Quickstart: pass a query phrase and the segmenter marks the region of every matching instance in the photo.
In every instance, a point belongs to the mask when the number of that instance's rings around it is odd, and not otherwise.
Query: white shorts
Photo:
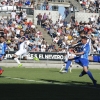
[[[23,56],[21,55],[26,56],[27,55],[27,51],[25,50],[18,50],[15,54],[18,56]]]

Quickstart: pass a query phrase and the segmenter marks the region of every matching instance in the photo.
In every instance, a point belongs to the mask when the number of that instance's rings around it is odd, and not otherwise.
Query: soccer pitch
[[[59,73],[59,69],[51,68],[15,68],[17,67],[12,68],[8,68],[2,67],[4,69],[4,73],[0,76],[0,100],[41,100],[39,99],[44,100],[100,100],[100,70],[91,70],[98,84],[96,88],[94,87],[91,81],[87,75],[83,76],[84,77],[79,77],[79,75],[82,70],[80,69],[74,69],[73,68],[72,73],[65,73],[63,74]]]

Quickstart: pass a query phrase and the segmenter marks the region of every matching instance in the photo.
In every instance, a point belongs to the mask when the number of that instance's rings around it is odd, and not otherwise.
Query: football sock
[[[19,64],[20,64],[20,60],[19,62],[18,58],[14,58],[15,61]]]
[[[86,72],[92,81],[96,80],[94,79],[92,74],[89,70]]]
[[[86,74],[88,74],[83,70],[79,76],[81,77],[82,76]]]
[[[70,73],[72,69],[72,64],[70,67]]]
[[[64,69],[65,65],[62,65],[62,66],[60,70],[61,71]]]

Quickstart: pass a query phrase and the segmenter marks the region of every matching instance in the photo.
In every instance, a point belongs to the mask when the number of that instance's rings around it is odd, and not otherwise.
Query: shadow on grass
[[[35,84],[37,83],[25,84],[0,84],[0,100],[100,100],[100,88],[93,88],[93,87],[89,82],[90,86],[88,87],[86,82],[81,82],[73,81],[63,82],[52,80],[41,79],[41,81],[45,81],[49,83],[45,84],[41,83]],[[60,83],[58,84],[53,84],[55,83]],[[0,77],[0,78],[4,78],[2,77],[4,76]],[[100,85],[97,86],[100,87]]]
[[[83,86],[88,85],[92,85],[93,87],[93,84],[89,82],[84,82],[74,81],[70,81],[64,82],[53,80],[43,79],[39,79],[42,81],[54,84],[65,85],[76,85],[77,87],[77,83],[79,87],[79,85]],[[98,85],[97,84],[97,86],[98,86]]]

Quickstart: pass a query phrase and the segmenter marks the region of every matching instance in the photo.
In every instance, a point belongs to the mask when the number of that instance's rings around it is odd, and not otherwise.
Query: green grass
[[[0,77],[0,100],[100,100],[100,70],[91,70],[95,78],[98,82],[97,88],[94,88],[92,83],[88,76],[86,75],[80,78],[81,77],[78,77],[81,71],[81,69],[74,69],[73,68],[72,73],[63,74],[59,73],[59,69],[48,68],[7,68],[3,67],[4,71],[4,72]]]

